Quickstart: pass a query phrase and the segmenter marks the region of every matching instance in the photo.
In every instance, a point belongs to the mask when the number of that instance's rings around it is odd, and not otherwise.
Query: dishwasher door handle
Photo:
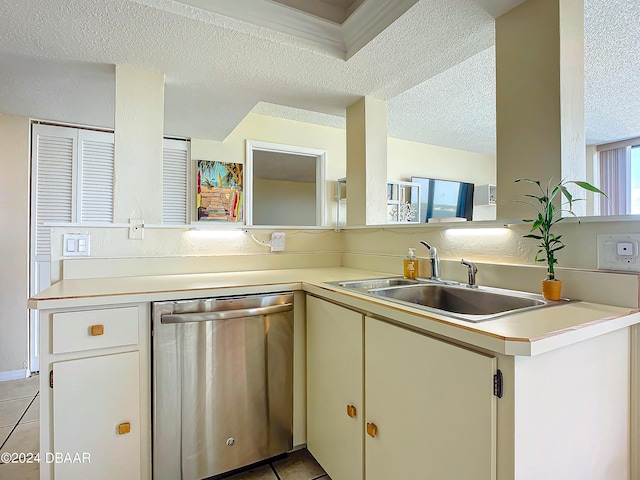
[[[262,307],[238,309],[239,310],[227,310],[206,312],[175,314],[165,314],[161,316],[161,324],[172,324],[224,320],[238,318],[242,318],[290,311],[294,308],[292,303],[286,303],[284,304]]]

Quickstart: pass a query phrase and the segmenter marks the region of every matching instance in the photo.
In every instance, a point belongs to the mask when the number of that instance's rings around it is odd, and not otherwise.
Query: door
[[[308,449],[324,468],[333,480],[355,480],[363,478],[363,421],[364,415],[363,392],[363,315],[317,298],[307,296],[307,439]]]
[[[53,367],[54,377],[53,400],[53,451],[71,455],[70,460],[54,463],[55,480],[113,480],[140,480],[140,449],[139,352],[124,353],[55,363]]]
[[[455,346],[366,316],[365,325],[365,385],[367,408],[365,421],[378,427],[374,438],[367,433],[365,442],[366,456],[365,474],[367,480],[409,479],[440,480],[490,480],[496,478],[496,398],[493,394],[493,376],[496,371],[496,359]]]

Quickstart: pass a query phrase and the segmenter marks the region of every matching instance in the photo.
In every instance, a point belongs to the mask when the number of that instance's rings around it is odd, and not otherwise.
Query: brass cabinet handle
[[[356,417],[357,411],[355,406],[351,405],[347,405],[347,415],[351,418],[352,418]]]
[[[104,334],[104,325],[100,324],[96,325],[92,325],[90,328],[90,332],[91,336],[99,336]]]
[[[370,437],[374,438],[377,434],[378,428],[374,423],[367,423],[367,433]]]
[[[130,433],[131,427],[131,426],[129,422],[125,422],[118,425],[117,430],[118,435],[122,435]]]

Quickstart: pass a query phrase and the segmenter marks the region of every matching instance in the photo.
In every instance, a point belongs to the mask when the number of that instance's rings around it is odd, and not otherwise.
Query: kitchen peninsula
[[[344,472],[356,472],[352,478],[381,479],[391,471],[416,475],[428,468],[418,456],[407,462],[412,447],[437,453],[441,465],[456,465],[482,473],[474,478],[531,480],[541,478],[628,479],[633,458],[629,440],[632,435],[630,388],[632,327],[640,322],[640,315],[635,309],[580,302],[515,314],[476,324],[346,291],[325,282],[389,276],[383,273],[352,268],[336,267],[222,273],[63,280],[30,300],[29,307],[41,310],[41,452],[92,448],[97,459],[88,466],[42,466],[41,478],[99,478],[118,465],[120,478],[151,478],[150,302],[288,291],[294,291],[294,445],[306,444],[333,479],[347,478]],[[340,451],[332,450],[330,439],[343,430],[355,440]],[[336,359],[355,358],[355,363],[343,364],[340,371],[321,367],[328,352]],[[428,378],[436,379],[435,389],[456,393],[457,404],[430,393]],[[424,428],[408,428],[387,411],[392,410]],[[479,426],[488,434],[479,439],[460,437]],[[362,398],[352,398],[339,387],[348,384],[357,391]],[[127,413],[113,412],[113,424],[101,425],[118,405]],[[321,400],[325,406],[340,405],[334,412],[317,407]],[[91,335],[94,324],[103,326],[102,335]],[[450,420],[430,427],[425,423],[437,418]],[[392,449],[394,456],[375,454],[378,449]],[[345,412],[348,404],[359,412],[352,418]],[[377,411],[379,419],[365,418]],[[413,358],[422,364],[406,364]]]

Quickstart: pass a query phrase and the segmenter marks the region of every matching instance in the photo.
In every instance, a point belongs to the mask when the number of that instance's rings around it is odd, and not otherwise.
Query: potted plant
[[[530,233],[523,237],[538,240],[539,249],[535,257],[535,262],[547,262],[547,278],[542,281],[542,294],[545,299],[554,300],[559,300],[561,295],[562,282],[556,279],[554,267],[557,263],[556,252],[565,247],[561,239],[562,235],[552,234],[552,227],[564,219],[563,212],[574,216],[579,219],[573,211],[573,203],[582,199],[575,199],[565,186],[569,184],[573,184],[585,190],[608,196],[603,192],[586,181],[571,181],[563,180],[553,185],[551,179],[543,189],[540,180],[524,179],[516,179],[515,182],[524,182],[535,184],[539,190],[539,194],[527,194],[523,195],[535,200],[529,201],[517,201],[531,206],[537,213],[537,217],[524,219],[523,222],[532,223]],[[565,202],[561,201],[564,196]]]

